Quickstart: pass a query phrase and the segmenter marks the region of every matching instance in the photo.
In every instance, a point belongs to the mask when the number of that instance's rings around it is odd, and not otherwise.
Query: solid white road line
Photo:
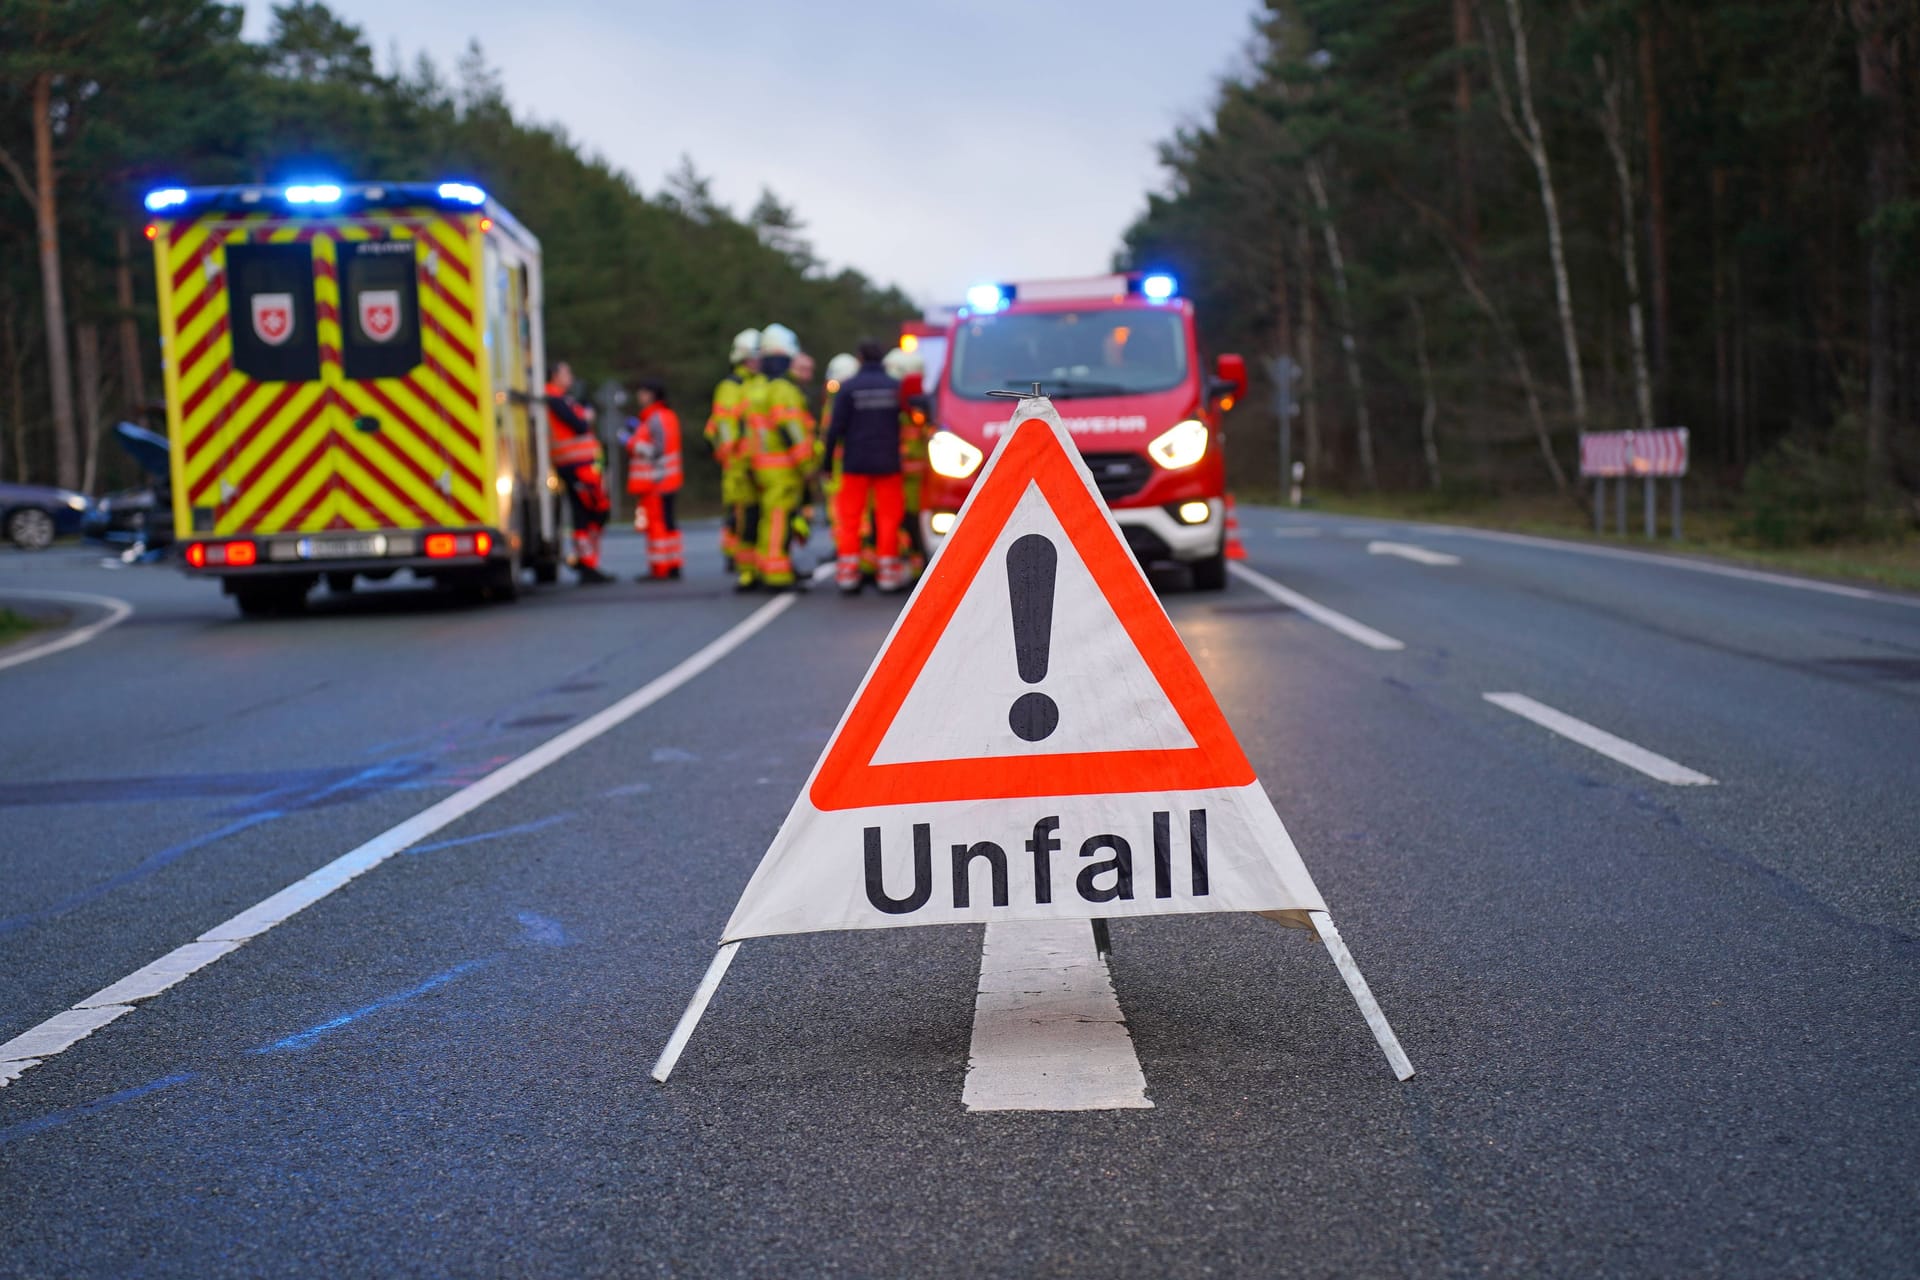
[[[1920,608],[1920,599],[1840,584],[1687,558],[1611,547],[1589,545],[1533,536],[1453,526],[1434,526],[1431,532],[1472,537],[1581,555],[1624,560],[1838,596]]]
[[[1316,527],[1283,526],[1273,530],[1275,536],[1285,538],[1317,538],[1322,536],[1322,530]]]
[[[106,616],[86,625],[66,632],[50,640],[0,655],[0,670],[14,666],[86,643],[122,621],[133,613],[133,606],[124,600],[86,593],[34,590],[18,590],[0,587],[0,598],[10,597],[90,604],[107,610]]]
[[[1483,695],[1486,700],[1659,781],[1678,786],[1716,786],[1716,780],[1521,694],[1488,692]]]
[[[1105,961],[1095,951],[1089,921],[990,923],[985,931],[968,1072],[962,1098],[969,1111],[1079,1111],[1152,1107],[1137,1055],[1123,1019]]]
[[[1402,642],[1297,593],[1266,576],[1239,563],[1230,563],[1228,567],[1231,573],[1280,603],[1288,605],[1304,615],[1367,647],[1382,651],[1396,651],[1406,648]]]
[[[1430,566],[1453,566],[1461,563],[1460,557],[1450,554],[1432,551],[1416,545],[1384,541],[1374,541],[1369,543],[1367,550],[1371,555],[1387,555],[1399,557]]]
[[[794,605],[796,596],[782,594],[678,664],[615,703],[255,905],[0,1046],[0,1087],[32,1066],[64,1050],[132,1009],[133,1002],[155,996],[267,931],[405,849],[431,835],[648,708],[706,671]]]

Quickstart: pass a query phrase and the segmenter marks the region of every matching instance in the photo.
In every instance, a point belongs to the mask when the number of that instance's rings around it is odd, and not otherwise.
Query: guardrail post
[[[1644,535],[1649,540],[1654,540],[1657,535],[1657,521],[1655,504],[1656,498],[1656,479],[1650,472],[1645,478],[1643,499],[1644,517]]]
[[[1618,536],[1625,537],[1627,525],[1627,492],[1626,477],[1622,474],[1615,487],[1616,509],[1616,524]]]
[[[1604,519],[1605,481],[1604,477],[1595,477],[1594,500],[1594,531],[1597,536],[1604,534]]]
[[[1677,476],[1672,480],[1671,511],[1672,539],[1676,542],[1681,541],[1683,535],[1682,512],[1682,480]]]

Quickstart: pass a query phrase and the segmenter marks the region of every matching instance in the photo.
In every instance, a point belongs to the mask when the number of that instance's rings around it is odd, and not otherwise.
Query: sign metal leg
[[[1319,910],[1308,913],[1317,933],[1333,960],[1397,1079],[1404,1081],[1411,1078],[1415,1072],[1401,1045],[1374,998],[1366,981],[1353,960],[1329,915]]]
[[[1650,474],[1644,479],[1643,494],[1644,536],[1650,541],[1655,539],[1657,535],[1656,496],[1656,479]]]
[[[691,1001],[681,1017],[668,1043],[650,1073],[657,1082],[666,1082],[716,990],[740,944],[736,942],[728,942],[719,947]]]
[[[1682,541],[1683,535],[1682,496],[1682,482],[1678,476],[1671,481],[1671,510],[1672,539],[1676,542]]]

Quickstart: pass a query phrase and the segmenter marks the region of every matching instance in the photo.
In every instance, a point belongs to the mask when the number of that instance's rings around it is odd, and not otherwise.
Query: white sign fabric
[[[1114,522],[1057,414],[1046,399],[1023,400],[948,537],[908,602],[723,931],[726,942],[759,935],[926,924],[1108,917],[1217,911],[1306,912],[1326,908],[1287,832]]]

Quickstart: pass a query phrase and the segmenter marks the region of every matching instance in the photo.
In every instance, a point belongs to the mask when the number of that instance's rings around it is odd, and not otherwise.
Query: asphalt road
[[[1313,938],[1248,916],[1116,921],[1111,973],[1152,1109],[976,1112],[962,1105],[982,941],[974,926],[749,940],[668,1086],[646,1074],[709,959],[720,928],[892,621],[896,601],[804,596],[706,669],[599,736],[0,1088],[0,1276],[486,1275],[1917,1275],[1920,1259],[1920,600],[1767,580],[1459,531],[1245,510],[1249,569],[1404,646],[1371,648],[1239,577],[1218,596],[1166,584],[1168,603],[1420,1073],[1398,1084]],[[695,570],[682,584],[546,589],[512,606],[469,608],[401,590],[322,600],[308,618],[243,623],[215,589],[162,568],[108,569],[88,550],[0,554],[0,605],[28,590],[118,597],[133,615],[82,646],[0,670],[0,1043],[19,1036],[667,674],[766,604],[727,591],[704,532]],[[1714,780],[1674,786],[1487,700],[1514,692]],[[628,578],[643,558],[629,536],[611,551]],[[1375,542],[1458,558],[1432,564]]]

